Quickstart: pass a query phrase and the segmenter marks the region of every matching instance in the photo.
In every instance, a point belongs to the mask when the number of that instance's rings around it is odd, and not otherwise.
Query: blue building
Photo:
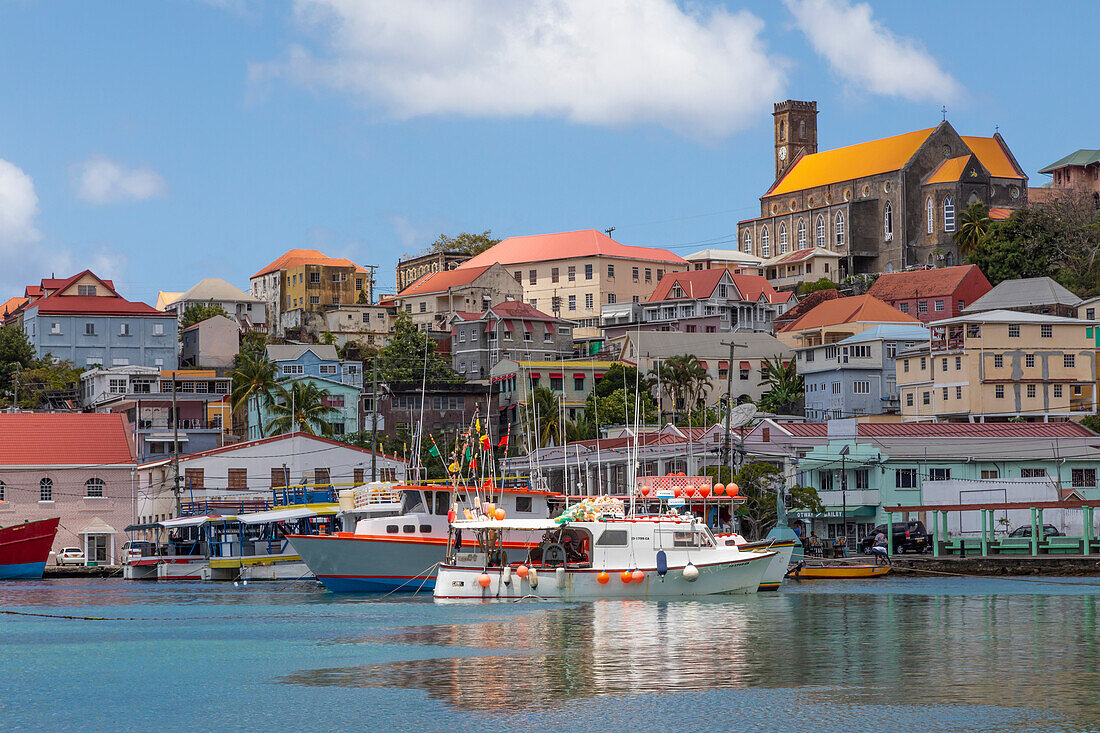
[[[78,368],[125,366],[144,366],[172,370],[177,367],[177,323],[174,315],[159,311],[144,303],[128,301],[117,293],[112,282],[85,271],[66,279],[44,278],[39,286],[29,286],[26,290],[28,302],[19,314],[23,329],[39,357],[49,354],[57,358],[70,361]]]
[[[308,375],[287,378],[282,384],[289,390],[293,381],[307,381],[328,393],[324,400],[325,404],[338,410],[327,421],[331,426],[335,436],[359,431],[359,418],[360,388],[329,379]],[[258,398],[254,397],[248,402],[248,439],[252,440],[264,437],[271,437],[267,431],[267,426],[274,416],[269,405],[261,403]]]
[[[279,376],[289,378],[304,376],[312,376],[361,389],[363,385],[362,363],[357,361],[346,361],[339,358],[336,347],[332,345],[269,345],[266,350],[266,357],[279,367]]]
[[[909,324],[882,324],[836,342],[796,349],[798,371],[805,379],[805,414],[809,420],[825,420],[874,414],[895,413],[899,412],[899,395],[896,379],[895,360],[898,352],[912,346],[929,343],[930,331],[922,326]]]

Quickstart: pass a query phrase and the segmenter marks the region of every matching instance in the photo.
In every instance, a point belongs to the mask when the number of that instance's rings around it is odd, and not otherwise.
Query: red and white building
[[[962,311],[992,289],[992,285],[976,265],[963,265],[951,267],[919,270],[882,274],[869,289],[868,294],[927,324],[933,321],[963,315]]]

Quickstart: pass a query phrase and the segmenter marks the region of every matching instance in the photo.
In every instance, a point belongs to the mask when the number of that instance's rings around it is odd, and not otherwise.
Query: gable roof
[[[925,438],[933,437],[960,438],[1082,438],[1096,437],[1093,432],[1077,423],[1070,421],[1065,422],[1001,423],[988,422],[982,423],[958,422],[919,423],[915,422],[895,423],[857,423],[857,433],[858,437]],[[828,437],[828,427],[826,423],[808,422],[802,423],[790,422],[781,424],[783,430],[792,435],[802,437]]]
[[[240,328],[234,319],[218,314],[209,317],[201,321],[197,322],[186,328],[182,329],[182,332],[188,332],[199,328],[205,325],[209,326],[220,325],[226,329],[232,329],[239,332]],[[224,324],[220,323],[224,320]]]
[[[926,177],[924,183],[928,184],[937,183],[948,183],[957,182],[963,175],[972,157],[970,154],[946,159]]]
[[[973,313],[1001,309],[1007,309],[1045,305],[1064,305],[1075,307],[1082,301],[1076,295],[1049,277],[1037,277],[1003,281],[965,308],[962,313]]]
[[[841,259],[843,257],[836,253],[820,247],[808,247],[780,255],[766,261],[764,264],[770,266],[800,262],[816,257],[825,257],[837,259]]]
[[[998,134],[993,137],[969,136],[960,136],[963,141],[978,158],[981,163],[989,172],[992,177],[1022,179],[1026,177],[1013,160]]]
[[[746,301],[758,301],[763,294],[770,303],[785,303],[797,297],[793,291],[780,292],[775,290],[765,277],[760,275],[740,274],[731,273],[730,278]]]
[[[173,302],[194,300],[233,301],[243,301],[262,304],[262,300],[220,278],[210,277],[201,280],[185,292],[179,295]]]
[[[328,344],[268,344],[265,351],[268,357],[272,362],[293,361],[298,359],[308,351],[312,351],[319,359],[326,361],[339,361],[339,356],[335,346]]]
[[[315,249],[291,249],[253,275],[253,279],[273,272],[285,270],[308,264],[343,267],[350,266],[356,268],[357,272],[368,272],[363,268],[347,258],[331,258]]]
[[[166,314],[145,303],[128,301],[116,292],[111,281],[100,278],[89,270],[85,270],[64,280],[52,281],[58,283],[42,289],[52,289],[52,293],[28,305],[37,309],[38,314],[69,314],[147,316],[166,317]],[[109,296],[66,295],[65,291],[86,275],[94,278],[111,292]]]
[[[823,302],[793,321],[782,326],[779,330],[784,332],[804,330],[848,323],[907,323],[920,324],[919,320],[902,312],[870,295],[863,295],[835,299]]]
[[[590,229],[577,231],[538,235],[510,237],[458,266],[459,270],[499,263],[504,265],[596,256],[646,260],[679,264],[687,264],[684,259],[668,250],[648,247],[624,245],[595,230]]]
[[[512,318],[525,320],[554,321],[561,320],[551,315],[547,314],[524,302],[519,300],[508,300],[491,307],[488,312],[503,318]]]
[[[821,303],[830,300],[834,300],[841,297],[838,289],[833,288],[829,289],[814,291],[800,300],[795,306],[775,318],[775,328],[779,330],[782,324],[792,322],[804,315]]]
[[[1085,166],[1100,162],[1100,150],[1080,149],[1041,169],[1038,173],[1047,174],[1052,173],[1058,169],[1070,166]]]
[[[13,313],[28,302],[28,298],[25,296],[15,296],[10,298],[0,306],[0,315],[6,316]]]
[[[867,330],[841,340],[838,344],[847,344],[879,340],[915,340],[927,342],[930,338],[930,330],[922,325],[886,323],[877,325]]]
[[[255,439],[179,456],[180,463],[199,458],[231,452],[260,445],[265,445],[295,438],[306,440],[354,451],[368,455],[374,453],[369,449],[359,447],[353,444],[303,432],[295,432]],[[378,452],[376,455],[402,463],[408,464],[407,460],[395,456],[388,456],[383,452]],[[147,466],[157,465],[165,463],[165,459],[158,459],[141,465]]]
[[[163,311],[170,305],[177,301],[183,293],[179,292],[159,291],[157,301],[154,307],[158,310]]]
[[[468,285],[490,269],[493,263],[481,266],[427,273],[398,294],[399,298],[445,292],[452,288]]]
[[[693,270],[665,273],[646,302],[655,302],[673,299],[672,291],[678,284],[684,293],[680,298],[687,299],[710,298],[725,274],[729,273],[725,268],[716,269]]]
[[[952,318],[947,318],[931,322],[929,326],[938,326],[954,324],[979,323],[996,323],[1019,324],[1023,323],[1061,325],[1090,325],[1097,322],[1077,318],[1033,313],[1015,310],[1000,309],[988,311],[982,311]]]
[[[130,430],[124,416],[118,413],[0,413],[0,466],[79,465],[103,465],[132,463],[136,456],[130,441]]]
[[[867,293],[883,301],[892,301],[905,299],[953,295],[967,277],[974,273],[990,289],[988,281],[976,265],[962,265],[957,266],[932,269],[907,271],[882,274],[873,284]]]

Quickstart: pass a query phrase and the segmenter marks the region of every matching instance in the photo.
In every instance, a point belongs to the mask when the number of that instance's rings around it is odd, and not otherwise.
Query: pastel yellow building
[[[902,419],[909,421],[980,421],[1018,418],[1033,421],[1077,419],[1097,412],[1095,347],[1092,336],[1096,324],[1077,319],[1000,310],[932,322],[930,343],[898,353],[896,365]]]

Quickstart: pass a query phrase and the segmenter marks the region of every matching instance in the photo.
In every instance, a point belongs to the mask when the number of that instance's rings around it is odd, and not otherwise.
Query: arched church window
[[[760,237],[761,245],[761,256],[765,258],[770,257],[770,237],[768,228],[766,226],[762,228]]]
[[[807,234],[805,220],[799,219],[797,227],[797,241],[798,249],[805,249],[807,244]]]
[[[892,239],[892,205],[888,200],[885,204],[883,213],[884,229],[884,238],[888,241]]]
[[[822,248],[826,247],[826,226],[824,218],[822,215],[818,215],[816,224],[815,241],[816,246]]]
[[[926,228],[928,234],[932,234],[934,230],[934,205],[931,197],[929,197],[926,202],[926,215],[927,219]]]
[[[781,223],[779,227],[778,244],[778,254],[785,254],[788,250],[788,232],[785,223]]]
[[[843,212],[837,212],[834,223],[835,240],[835,244],[839,246],[843,245],[845,241],[845,224]]]
[[[751,230],[746,229],[743,236],[743,251],[747,253],[752,253],[752,235]]]
[[[953,197],[949,195],[944,198],[943,205],[944,229],[947,233],[955,231],[955,203]]]

